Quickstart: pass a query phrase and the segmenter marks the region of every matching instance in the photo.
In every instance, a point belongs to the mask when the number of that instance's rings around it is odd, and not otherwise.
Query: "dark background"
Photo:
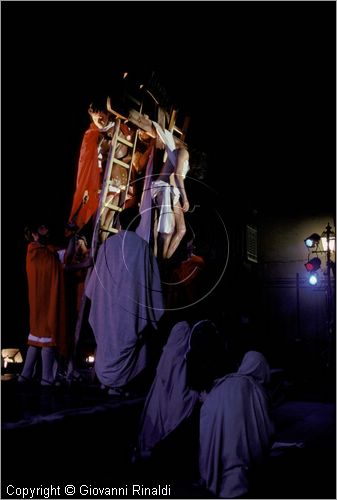
[[[268,214],[322,213],[335,208],[335,89],[335,32],[336,6],[334,2],[23,2],[2,2],[2,249],[3,347],[24,343],[28,332],[28,310],[26,292],[24,226],[31,221],[44,219],[53,225],[57,234],[69,215],[75,183],[79,150],[83,134],[89,123],[87,111],[90,102],[98,96],[114,95],[123,70],[129,71],[139,81],[154,69],[171,102],[176,104],[182,114],[191,114],[191,126],[186,141],[208,154],[207,184],[216,189],[222,215],[234,221],[242,213],[253,208]]]

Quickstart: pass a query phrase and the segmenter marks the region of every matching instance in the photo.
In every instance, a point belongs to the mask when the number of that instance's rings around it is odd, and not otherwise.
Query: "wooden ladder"
[[[104,177],[100,197],[99,206],[97,211],[91,248],[91,256],[95,258],[100,244],[102,240],[102,233],[114,234],[118,232],[118,219],[115,217],[116,213],[121,212],[124,207],[127,193],[129,188],[132,165],[138,135],[138,131],[134,132],[133,140],[129,140],[124,137],[121,128],[121,120],[118,118],[116,122],[114,135],[111,144],[107,162],[105,168]],[[117,203],[110,203],[109,198],[111,195],[111,188],[120,191]],[[125,154],[122,159],[117,158],[118,147],[123,144],[127,149]],[[108,224],[104,223],[108,218]],[[109,211],[113,213],[108,216]]]

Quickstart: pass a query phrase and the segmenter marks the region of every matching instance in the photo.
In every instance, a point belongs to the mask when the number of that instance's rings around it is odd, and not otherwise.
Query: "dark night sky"
[[[181,2],[2,2],[2,212],[3,300],[7,303],[3,319],[9,326],[12,316],[21,316],[10,329],[15,338],[25,335],[26,302],[14,292],[4,293],[11,279],[17,292],[24,287],[24,257],[23,226],[38,215],[61,226],[67,219],[71,203],[81,138],[89,122],[87,112],[88,105],[97,94],[112,95],[117,76],[125,69],[138,76],[155,69],[172,102],[177,103],[182,112],[191,113],[190,136],[186,139],[209,154],[209,183],[221,192],[225,210],[235,212],[246,206],[274,213],[323,210],[335,207],[335,91],[335,2],[186,2],[187,14],[180,13]]]

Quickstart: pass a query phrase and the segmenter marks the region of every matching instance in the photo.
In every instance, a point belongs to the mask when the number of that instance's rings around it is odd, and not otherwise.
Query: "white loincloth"
[[[180,195],[179,189],[175,187],[164,181],[159,181],[151,182],[151,196],[153,200],[160,209],[160,213],[158,223],[158,232],[163,233],[169,234],[173,233],[175,226],[175,219],[173,209],[172,207],[178,204]]]

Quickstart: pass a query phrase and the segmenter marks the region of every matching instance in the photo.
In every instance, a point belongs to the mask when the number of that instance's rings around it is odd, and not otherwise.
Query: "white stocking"
[[[22,382],[33,377],[35,367],[40,348],[33,346],[29,346],[28,350],[27,351],[26,357],[23,369],[20,377],[19,378],[19,382]]]
[[[54,368],[54,364],[56,356],[56,352],[54,347],[44,347],[41,349],[42,357],[42,376],[41,385],[49,385],[53,383],[55,377]]]

